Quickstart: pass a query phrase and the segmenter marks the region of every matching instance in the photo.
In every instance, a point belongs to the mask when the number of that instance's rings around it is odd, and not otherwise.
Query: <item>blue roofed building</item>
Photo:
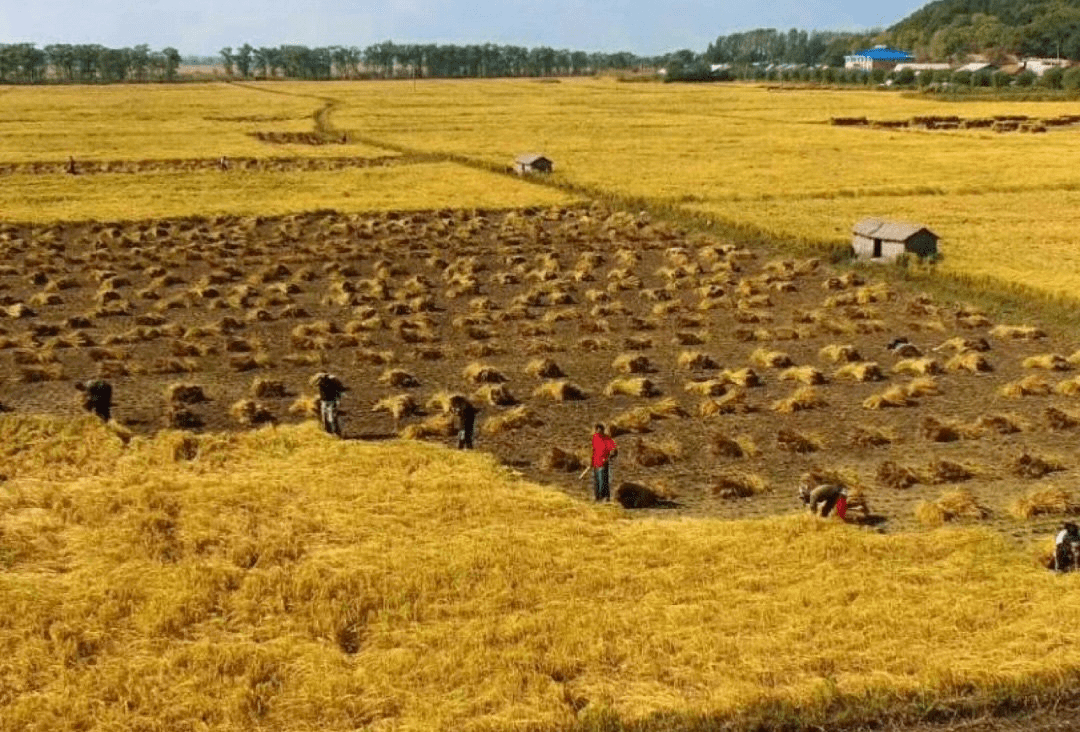
[[[909,53],[879,45],[869,49],[850,55],[845,56],[845,68],[849,69],[854,68],[868,71],[876,69],[892,70],[898,63],[912,62],[913,56]]]

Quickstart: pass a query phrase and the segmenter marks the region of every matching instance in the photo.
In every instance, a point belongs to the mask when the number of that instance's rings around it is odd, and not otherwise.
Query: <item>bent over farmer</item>
[[[1074,522],[1065,522],[1062,529],[1055,537],[1055,548],[1053,569],[1058,572],[1065,572],[1077,570],[1077,556],[1080,551],[1080,528]]]
[[[604,424],[596,423],[592,437],[592,453],[591,466],[593,471],[594,485],[594,496],[596,501],[610,501],[611,496],[610,489],[610,462],[618,453],[616,442],[605,432]]]
[[[830,483],[822,484],[812,488],[809,483],[804,483],[800,488],[799,494],[801,499],[808,507],[810,512],[821,517],[827,517],[836,507],[838,516],[842,519],[846,518],[847,499],[848,495],[846,487],[842,485]]]
[[[100,379],[92,379],[87,381],[75,383],[75,388],[84,394],[82,405],[85,410],[94,414],[107,423],[111,417],[112,395],[112,385],[107,381]]]

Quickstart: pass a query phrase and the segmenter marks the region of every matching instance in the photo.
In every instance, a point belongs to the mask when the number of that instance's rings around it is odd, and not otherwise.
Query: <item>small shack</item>
[[[909,253],[924,257],[936,256],[939,237],[926,227],[920,224],[876,218],[867,218],[860,221],[854,226],[852,247],[857,258],[878,261],[894,261],[900,254]]]
[[[520,175],[536,173],[548,174],[552,172],[554,167],[553,161],[549,158],[541,154],[535,153],[526,153],[516,157],[514,163],[514,170]]]

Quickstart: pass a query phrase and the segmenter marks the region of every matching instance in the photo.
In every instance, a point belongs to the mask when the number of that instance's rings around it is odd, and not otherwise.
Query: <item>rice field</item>
[[[400,165],[388,164],[328,171],[297,171],[293,170],[158,172],[92,175],[15,175],[4,178],[3,210],[11,220],[44,224],[53,221],[132,221],[189,216],[242,215],[282,215],[330,208],[341,212],[460,208],[509,208],[572,203],[576,197],[554,189],[533,186],[488,172],[450,163],[431,162]]]
[[[832,116],[866,116],[873,119],[906,119],[919,115],[989,116],[1006,114],[1048,117],[1077,112],[1076,103],[952,103],[905,98],[897,94],[874,91],[772,90],[758,86],[620,84],[614,81],[577,81],[543,85],[526,82],[475,83],[466,91],[435,82],[417,86],[371,85],[345,93],[335,124],[406,149],[448,152],[500,165],[522,150],[542,149],[555,159],[558,178],[589,189],[681,207],[723,222],[752,226],[786,238],[831,244],[849,243],[851,224],[866,216],[903,217],[925,223],[942,236],[943,270],[1021,284],[1056,295],[1071,296],[1080,285],[1071,262],[1071,211],[1080,176],[1071,162],[1080,151],[1080,129],[1068,128],[1041,135],[1003,135],[979,129],[941,132],[834,127],[828,123]],[[401,127],[390,110],[399,107],[409,122]]]
[[[8,89],[0,122],[0,161],[131,160],[233,156],[378,158],[404,151],[502,169],[520,152],[542,150],[556,160],[555,183],[680,208],[723,222],[754,227],[787,238],[830,245],[845,244],[851,223],[865,216],[905,217],[925,223],[942,235],[943,271],[1017,284],[1069,298],[1078,285],[1071,262],[1069,211],[1080,182],[1072,161],[1080,151],[1080,130],[1072,126],[1043,134],[997,134],[985,129],[938,131],[864,129],[829,125],[834,115],[886,120],[928,115],[1055,117],[1077,111],[1073,102],[941,102],[870,90],[783,90],[761,86],[627,84],[605,78],[540,83],[534,80],[214,84],[138,87]],[[282,190],[327,197],[323,204],[348,210],[445,206],[443,195],[412,183],[427,173],[416,170],[397,182],[378,175],[357,182],[359,188],[334,196],[325,183],[285,181]],[[48,210],[72,194],[52,180],[23,194],[10,185],[0,200],[9,221],[31,208]],[[163,180],[152,178],[113,187],[136,210],[172,195]],[[209,191],[219,213],[250,212],[242,194],[218,195],[218,187],[196,179],[190,185]],[[123,207],[94,192],[76,214],[106,219]],[[504,181],[473,205],[490,205],[505,192],[505,207],[520,205],[524,192]],[[299,144],[313,133],[330,135],[325,144]],[[538,206],[552,199],[531,187]],[[274,211],[303,209],[279,203]],[[202,210],[197,193],[190,213]]]
[[[127,160],[266,155],[273,149],[273,154],[319,156],[347,153],[356,156],[382,155],[361,145],[282,145],[271,148],[250,134],[262,130],[301,132],[312,130],[315,113],[328,102],[307,96],[266,93],[227,83],[199,84],[18,87],[5,87],[0,122],[0,161],[53,161],[73,156],[78,160]]]
[[[1070,240],[1080,131],[1064,127],[1042,135],[831,126],[833,116],[891,120],[931,114],[1060,116],[1076,110],[1072,103],[941,103],[879,92],[643,84],[585,79],[4,88],[0,122],[0,409],[0,472],[0,729],[281,730],[637,730],[904,725],[1076,703],[1078,584],[1043,570],[1053,528],[1080,509],[1071,488],[1080,423],[1077,332],[1013,319],[778,248],[748,249],[706,230],[689,234],[636,204],[828,248],[846,242],[851,223],[869,214],[917,219],[943,235],[941,270],[995,288],[1017,285],[1068,299],[1079,284]],[[600,417],[619,434],[616,503],[595,507],[578,479],[589,427]],[[331,440],[314,429],[306,378],[327,367],[346,377],[346,441]],[[793,491],[801,477],[846,483],[866,514],[847,524],[806,517]],[[114,380],[121,402],[108,426],[78,415],[72,382],[95,374]],[[464,393],[482,408],[477,454],[451,453],[447,401]],[[544,182],[503,175],[515,154],[546,152],[557,172]]]
[[[902,711],[918,719],[924,705],[1002,704],[1022,708],[1033,683],[1046,701],[1074,686],[1080,661],[1080,586],[1071,578],[1030,571],[1031,555],[979,529],[884,536],[794,515],[753,522],[633,520],[617,509],[597,509],[520,479],[488,457],[404,443],[385,445],[333,441],[308,424],[230,435],[169,432],[129,441],[96,421],[17,420],[0,417],[8,479],[0,496],[0,648],[0,728],[25,730],[134,729],[615,729],[663,730],[744,720],[869,721]]]

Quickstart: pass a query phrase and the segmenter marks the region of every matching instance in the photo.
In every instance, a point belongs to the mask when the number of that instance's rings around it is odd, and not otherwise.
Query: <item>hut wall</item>
[[[852,244],[854,252],[857,258],[872,258],[873,254],[874,244],[873,239],[865,237],[861,235],[855,235]]]
[[[884,241],[882,244],[882,254],[881,259],[887,261],[892,261],[905,252],[905,245],[903,242],[891,241]]]

